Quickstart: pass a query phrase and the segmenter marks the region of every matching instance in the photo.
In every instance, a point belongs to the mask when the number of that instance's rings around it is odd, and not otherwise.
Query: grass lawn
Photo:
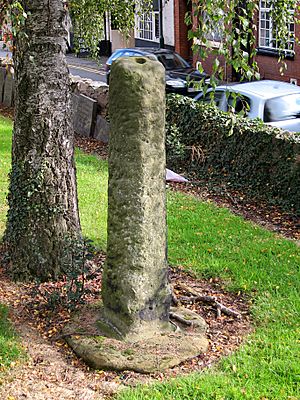
[[[11,122],[7,119],[0,117],[0,242],[2,237],[4,229],[7,208],[6,204],[6,200],[8,181],[7,175],[10,168],[11,150]],[[7,316],[8,310],[4,305],[0,304],[0,374],[16,360],[23,353],[19,344],[18,338],[15,335],[8,321]]]
[[[192,400],[229,400],[233,399],[270,400],[300,400],[300,350],[299,333],[300,321],[299,282],[300,250],[295,243],[281,238],[232,214],[228,210],[219,208],[208,202],[201,202],[189,196],[170,192],[168,197],[169,263],[183,265],[186,269],[191,270],[199,277],[203,276],[208,277],[218,276],[223,278],[228,289],[235,291],[241,290],[249,293],[252,300],[251,310],[256,330],[245,341],[244,345],[234,354],[226,358],[212,369],[201,373],[149,386],[143,386],[122,392],[117,396],[117,400]],[[106,202],[107,164],[93,156],[76,153],[80,213],[84,235],[94,240],[97,246],[104,249],[106,241]],[[11,125],[8,121],[0,118],[0,218],[2,230],[5,219],[5,192],[7,188],[6,176],[9,168],[10,135]]]
[[[78,196],[80,215],[81,224],[84,235],[95,242],[97,246],[103,249],[106,249],[107,233],[107,223],[106,219],[107,211],[107,186],[108,176],[107,163],[99,160],[94,156],[87,155],[76,149],[77,182],[78,184]]]
[[[24,352],[20,345],[19,341],[12,328],[11,327],[7,317],[8,309],[4,305],[0,304],[0,377],[1,377],[1,373],[5,372],[5,369],[10,366],[14,362],[24,354]],[[0,386],[1,384],[1,379],[0,380]]]
[[[169,242],[169,259],[172,264],[180,264],[193,271],[198,276],[218,276],[223,278],[228,288],[235,291],[241,290],[250,293],[252,300],[252,314],[256,328],[254,333],[246,339],[244,345],[234,354],[226,358],[212,370],[167,382],[126,391],[118,396],[118,400],[173,400],[177,399],[212,400],[250,399],[255,400],[285,399],[300,400],[300,344],[299,339],[300,329],[300,290],[299,283],[300,249],[292,242],[278,238],[272,233],[232,215],[227,209],[218,208],[212,204],[199,202],[193,198],[179,194],[169,193],[168,210]]]
[[[10,169],[11,161],[11,132],[12,126],[10,120],[0,117],[0,242],[3,235],[5,224],[6,215],[7,209],[6,201],[8,182],[8,173]]]

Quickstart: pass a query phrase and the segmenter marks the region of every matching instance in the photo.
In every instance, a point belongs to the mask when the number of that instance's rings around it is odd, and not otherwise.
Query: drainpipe
[[[107,41],[107,22],[106,17],[106,13],[105,11],[103,15],[104,27],[104,40]]]
[[[159,0],[159,29],[160,33],[159,42],[159,47],[161,48],[165,48],[164,38],[163,31],[163,0]]]

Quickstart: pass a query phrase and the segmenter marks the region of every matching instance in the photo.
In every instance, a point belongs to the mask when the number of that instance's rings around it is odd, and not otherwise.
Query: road
[[[95,81],[99,81],[106,82],[105,65],[107,58],[101,56],[98,63],[93,60],[87,58],[83,58],[77,57],[73,55],[67,55],[67,60],[70,72],[73,75],[78,75],[82,77],[91,79]]]
[[[100,58],[98,63],[95,61],[87,58],[83,58],[77,57],[73,55],[67,55],[67,61],[69,68],[69,70],[72,75],[76,75],[85,78],[91,79],[95,81],[99,81],[106,82],[105,65],[107,58],[103,57]],[[7,57],[11,58],[11,53],[5,50],[0,49],[0,58],[4,58]]]

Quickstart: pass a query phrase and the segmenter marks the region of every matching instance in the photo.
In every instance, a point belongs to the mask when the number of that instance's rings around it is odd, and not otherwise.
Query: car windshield
[[[181,57],[177,54],[171,53],[165,53],[163,54],[156,54],[157,59],[163,64],[166,70],[183,69],[190,67],[190,65]]]
[[[266,101],[265,105],[264,114],[264,122],[273,122],[285,120],[293,118],[300,118],[300,93],[297,93],[274,98]]]

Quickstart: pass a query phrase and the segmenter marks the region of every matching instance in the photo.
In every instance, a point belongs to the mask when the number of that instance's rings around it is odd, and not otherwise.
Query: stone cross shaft
[[[168,284],[167,267],[165,169],[165,74],[163,66],[158,62],[142,57],[121,58],[113,63],[110,77],[109,106],[111,129],[109,147],[108,233],[107,263],[104,270],[102,294],[106,318],[122,337],[129,335],[150,336],[156,331],[167,328],[170,303],[170,289]]]

